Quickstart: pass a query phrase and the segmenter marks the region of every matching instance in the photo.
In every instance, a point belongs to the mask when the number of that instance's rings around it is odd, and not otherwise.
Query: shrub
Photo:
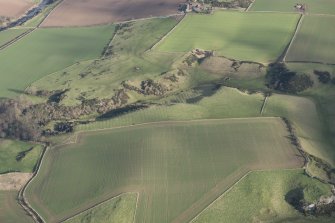
[[[331,80],[331,76],[329,72],[327,71],[322,71],[314,70],[314,74],[317,75],[320,82],[326,84],[330,82]]]
[[[294,94],[305,90],[313,86],[313,82],[308,75],[304,74],[298,74],[295,72],[291,71],[287,68],[285,64],[281,63],[277,63],[273,64],[270,64],[267,73],[266,78],[267,86],[268,88],[288,93],[294,93]]]

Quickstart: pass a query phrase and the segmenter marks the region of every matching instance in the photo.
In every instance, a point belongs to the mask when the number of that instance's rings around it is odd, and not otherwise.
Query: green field
[[[20,35],[29,30],[30,29],[26,29],[22,28],[24,29],[11,29],[3,31],[0,32],[0,47],[5,44],[12,40],[16,37]]]
[[[113,222],[122,223],[134,223],[134,217],[136,210],[137,194],[133,193],[129,193],[127,194],[123,194],[115,198],[109,200],[93,208],[81,213],[70,219],[65,221],[65,223],[109,223]]]
[[[288,133],[282,121],[278,118],[252,118],[250,119],[235,119],[204,121],[164,123],[121,128],[105,131],[87,133],[80,135],[80,142],[59,148],[50,149],[47,153],[39,174],[28,188],[27,193],[28,200],[39,213],[49,222],[54,222],[78,212],[95,204],[107,197],[111,197],[126,192],[140,192],[140,197],[136,218],[137,222],[169,222],[174,221],[185,222],[194,216],[250,169],[289,168],[302,166],[301,159],[297,156],[297,152],[286,137]]]
[[[335,64],[335,51],[332,49],[335,44],[335,40],[333,37],[335,33],[335,28],[333,24],[335,23],[335,16],[322,16],[308,15],[303,17],[302,25],[286,57],[286,61],[298,61],[317,62]]]
[[[23,90],[34,81],[44,76],[57,71],[73,64],[79,61],[93,59],[99,57],[109,40],[113,36],[114,26],[101,26],[86,28],[68,28],[38,29],[16,43],[0,52],[0,97],[9,97],[17,95],[17,93]]]
[[[294,12],[296,11],[294,7],[297,3],[302,4],[306,4],[307,8],[306,12],[310,14],[335,14],[335,2],[332,0],[302,0],[298,1],[294,0],[256,0],[250,10],[251,11],[268,11],[289,12]]]
[[[25,212],[17,202],[16,199],[17,195],[17,191],[0,191],[0,222],[3,223],[34,223],[33,219],[25,213]]]
[[[333,222],[333,218],[322,217],[316,218],[311,216],[307,217],[295,210],[290,204],[285,201],[285,197],[289,192],[299,188],[303,188],[304,199],[309,202],[314,202],[322,195],[330,196],[330,186],[322,183],[305,175],[302,170],[287,170],[283,171],[259,171],[251,173],[243,179],[228,192],[222,196],[204,211],[200,214],[198,218],[194,219],[191,223],[231,223],[260,222],[287,223],[292,222],[296,223],[300,222],[309,223],[320,223]]]
[[[284,16],[278,13],[246,13],[238,12],[218,11],[211,15],[206,15],[188,14],[169,36],[166,37],[154,50],[164,52],[186,52],[196,48],[208,50],[214,50],[217,54],[240,60],[263,62],[265,63],[276,60],[282,53],[292,37],[299,16],[295,14],[288,14]]]
[[[24,142],[9,140],[0,139],[0,173],[13,172],[24,172],[28,173],[32,172],[37,162],[41,155],[43,149],[42,145],[38,145]],[[20,159],[16,159],[20,153],[22,155]]]

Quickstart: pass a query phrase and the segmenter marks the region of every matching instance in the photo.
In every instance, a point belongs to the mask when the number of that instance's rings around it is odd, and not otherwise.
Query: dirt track
[[[13,18],[17,18],[24,14],[27,10],[31,8],[34,4],[32,0],[0,0],[0,16],[3,16]]]
[[[164,16],[177,13],[178,6],[181,0],[88,0],[84,1],[80,0],[64,0],[47,18],[42,24],[42,26],[47,27],[77,26],[86,26],[131,20],[134,19],[145,18],[153,16]]]

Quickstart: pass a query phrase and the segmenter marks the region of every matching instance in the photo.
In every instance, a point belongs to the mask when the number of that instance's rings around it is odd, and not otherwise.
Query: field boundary
[[[59,222],[59,223],[63,223],[78,216],[79,215],[94,208],[98,207],[112,200],[113,199],[120,197],[124,195],[131,194],[136,194],[136,203],[134,216],[133,223],[135,222],[135,217],[138,204],[139,192],[125,192],[113,197],[109,198],[94,205],[80,212],[75,214],[72,216],[67,218],[60,221]]]
[[[162,124],[177,124],[186,123],[184,124],[197,122],[216,121],[224,121],[235,120],[262,119],[276,119],[281,117],[272,116],[274,117],[261,117],[233,118],[227,118],[199,119],[185,120],[167,121],[147,122],[137,124],[120,126],[110,127],[100,129],[84,130],[77,131],[73,132],[78,135],[82,134],[83,133],[91,132],[106,131],[116,129],[128,128],[133,127],[137,127],[149,125]]]
[[[262,169],[256,170],[250,170],[243,176],[230,187],[226,190],[218,197],[213,201],[205,208],[200,212],[192,219],[188,222],[191,223],[192,223],[199,218],[200,215],[207,210],[212,206],[213,206],[215,202],[222,198],[228,193],[238,184],[244,179],[251,174],[257,172],[264,172],[281,171],[287,171],[300,170],[304,170],[304,168],[296,168],[282,169],[278,168],[280,169],[274,169],[260,170]]]
[[[154,50],[157,46],[169,36],[176,28],[184,19],[187,15],[185,12],[182,16],[182,17],[171,30],[167,33],[151,47],[143,53],[147,53],[146,52]]]
[[[35,210],[34,209],[28,201],[25,195],[26,190],[32,181],[33,183],[33,181],[40,171],[44,158],[46,153],[49,148],[47,145],[43,144],[44,148],[40,158],[37,163],[36,166],[37,167],[32,176],[24,186],[19,192],[18,197],[18,202],[22,208],[26,211],[28,215],[32,217],[33,220],[37,223],[42,223],[46,222],[40,214]]]
[[[286,58],[298,34],[298,32],[299,32],[302,25],[303,19],[304,19],[304,15],[302,13],[301,15],[298,22],[293,36],[287,48],[284,52],[282,61],[285,62],[286,62]]]

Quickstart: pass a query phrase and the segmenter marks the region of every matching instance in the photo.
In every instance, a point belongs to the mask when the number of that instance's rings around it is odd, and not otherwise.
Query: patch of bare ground
[[[128,21],[129,20],[144,18],[161,16],[165,16],[178,13],[178,6],[181,1],[179,0],[84,0],[86,1],[78,0],[64,0],[46,19],[42,24],[42,26],[47,27],[79,26],[86,26],[116,22]]]
[[[21,16],[34,5],[34,4],[33,0],[0,0],[0,16],[12,18],[17,18]]]
[[[0,175],[0,190],[5,191],[16,190],[20,190],[29,180],[32,176],[32,173],[10,173],[6,174]]]

